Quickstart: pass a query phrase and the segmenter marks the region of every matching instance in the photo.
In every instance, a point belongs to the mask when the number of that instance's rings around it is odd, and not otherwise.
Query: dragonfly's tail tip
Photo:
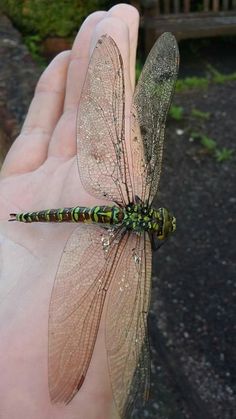
[[[11,213],[10,216],[11,218],[7,220],[10,221],[16,221],[16,213]]]

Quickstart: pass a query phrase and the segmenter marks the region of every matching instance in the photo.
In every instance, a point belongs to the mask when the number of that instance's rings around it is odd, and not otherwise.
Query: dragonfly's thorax
[[[139,232],[146,231],[151,233],[155,233],[159,239],[163,239],[171,232],[175,230],[175,217],[171,216],[168,210],[164,208],[154,209],[141,204],[131,204],[126,207],[124,211],[124,218],[123,222],[127,229]]]

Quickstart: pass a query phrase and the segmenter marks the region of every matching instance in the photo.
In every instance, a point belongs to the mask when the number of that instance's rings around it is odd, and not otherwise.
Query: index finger
[[[89,16],[86,20],[77,36],[74,44],[72,48],[71,59],[68,70],[64,110],[62,117],[53,135],[49,150],[49,155],[54,155],[59,156],[69,151],[70,156],[76,156],[76,119],[79,100],[84,83],[91,55],[96,43],[102,34],[107,34],[114,38],[121,52],[124,64],[126,81],[126,93],[129,98],[132,94],[134,81],[134,68],[137,40],[138,16],[137,10],[133,7],[128,5],[118,5],[117,7],[110,10],[110,12],[97,12]],[[66,135],[60,135],[64,131]]]

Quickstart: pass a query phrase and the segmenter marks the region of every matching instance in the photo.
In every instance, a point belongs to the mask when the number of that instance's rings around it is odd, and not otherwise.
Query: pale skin
[[[102,321],[90,366],[84,384],[69,405],[52,405],[49,397],[47,372],[48,311],[52,286],[63,245],[75,226],[35,224],[8,223],[9,213],[14,212],[79,205],[84,206],[91,206],[105,203],[91,196],[85,191],[79,178],[76,162],[76,116],[81,92],[91,53],[99,37],[106,33],[114,39],[120,49],[124,63],[126,83],[127,116],[134,86],[135,74],[135,59],[139,18],[136,9],[128,5],[120,4],[105,12],[97,12],[89,16],[81,28],[75,40],[71,51],[66,51],[58,55],[46,69],[38,82],[30,108],[21,132],[11,148],[2,167],[0,181],[0,369],[1,373],[0,388],[0,419],[23,419],[27,418],[42,419],[108,419],[117,417],[114,408],[107,367],[104,337],[104,318]]]

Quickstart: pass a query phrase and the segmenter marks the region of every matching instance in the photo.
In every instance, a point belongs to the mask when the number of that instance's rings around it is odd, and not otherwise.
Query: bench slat
[[[215,19],[210,16],[203,18],[201,15],[199,18],[193,17],[195,18],[188,17],[188,19],[183,18],[173,19],[169,18],[157,19],[145,19],[145,29],[150,30],[155,32],[155,36],[156,38],[165,31],[169,31],[173,33],[179,39],[193,38],[197,37],[198,38],[210,36],[215,36],[225,34],[235,34],[236,30],[236,16],[218,17]]]
[[[222,6],[224,7],[222,7],[224,11],[227,11],[229,8],[229,0],[223,0],[223,5]]]
[[[204,5],[203,6],[204,12],[208,12],[209,10],[209,2],[210,4],[209,0],[204,0]]]
[[[153,0],[148,2],[149,6],[145,8],[145,2],[143,6],[144,14],[146,13],[149,15],[157,16],[173,15],[181,13],[187,14],[190,13],[217,13],[231,11],[236,9],[236,0],[204,0],[201,2],[203,10],[199,12],[194,8],[192,7],[191,0]],[[131,4],[135,6],[139,11],[141,10],[142,0],[131,0]]]
[[[161,14],[160,13],[160,0],[158,0],[156,1],[155,10],[157,15]]]
[[[174,0],[174,13],[179,13],[180,11],[180,4],[179,0]]]
[[[189,13],[190,11],[190,1],[188,0],[184,0],[184,13]]]
[[[170,14],[170,0],[166,0],[165,2],[164,0],[164,13],[166,14]]]
[[[144,41],[146,54],[150,49],[155,41],[163,32],[168,31],[172,32],[178,40],[193,38],[234,35],[236,34],[236,0],[204,0],[201,2],[203,9],[197,12],[196,8],[191,8],[191,0],[153,0],[148,3],[150,7],[139,7],[143,12],[141,19],[141,26],[144,30]],[[137,0],[133,0],[130,4],[137,5],[144,5],[145,3]]]
[[[218,12],[219,10],[219,0],[213,0],[213,8],[212,6],[213,12]]]

